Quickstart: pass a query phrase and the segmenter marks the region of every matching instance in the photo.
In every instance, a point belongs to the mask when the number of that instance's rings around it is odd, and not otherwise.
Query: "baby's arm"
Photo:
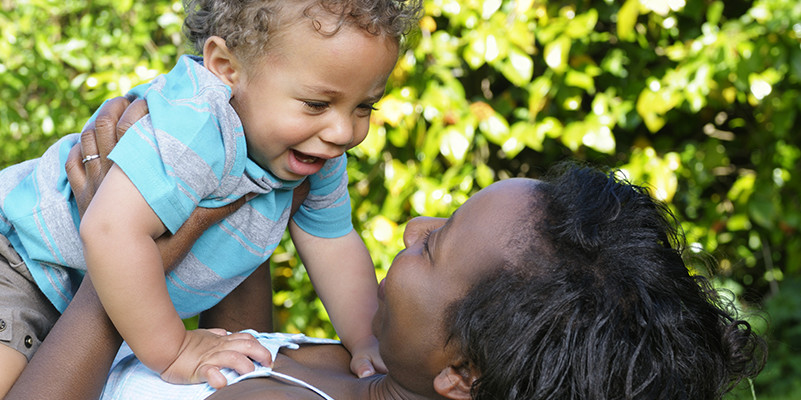
[[[104,180],[86,212],[81,223],[81,235],[88,269],[102,304],[117,329],[143,363],[169,381],[176,383],[197,382],[210,375],[209,383],[216,387],[225,386],[223,377],[209,372],[209,368],[229,367],[245,373],[254,367],[247,357],[270,364],[269,351],[251,341],[244,341],[234,349],[220,352],[225,342],[238,339],[238,335],[218,335],[205,331],[186,331],[168,295],[160,254],[154,239],[165,232],[165,227],[129,179],[117,166],[113,166]]]
[[[373,263],[364,243],[357,233],[353,231],[339,238],[327,239],[311,235],[299,228],[294,222],[290,222],[289,228],[293,241],[306,268],[315,290],[325,306],[334,327],[345,346],[352,354],[351,370],[359,377],[371,375],[375,372],[386,372],[386,368],[378,353],[378,343],[371,330],[372,319],[377,309],[377,282]]]

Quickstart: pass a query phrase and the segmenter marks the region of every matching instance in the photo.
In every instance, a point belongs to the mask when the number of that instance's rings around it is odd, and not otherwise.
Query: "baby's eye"
[[[374,104],[371,104],[363,103],[358,105],[358,108],[357,115],[364,117],[369,117],[372,112],[378,109],[374,107]]]
[[[328,106],[329,105],[327,102],[309,101],[303,101],[304,105],[309,109],[316,112],[324,111]]]

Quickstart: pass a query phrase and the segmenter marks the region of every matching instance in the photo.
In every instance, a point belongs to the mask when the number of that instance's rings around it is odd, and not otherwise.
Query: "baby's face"
[[[276,38],[267,55],[256,61],[257,65],[247,68],[240,81],[233,89],[232,105],[243,122],[250,158],[279,178],[294,181],[318,172],[326,160],[340,156],[348,149],[362,142],[367,135],[372,106],[383,96],[387,79],[395,64],[399,48],[395,39],[382,36],[374,36],[354,26],[346,25],[333,36],[325,36],[314,30],[311,23],[298,23]]]

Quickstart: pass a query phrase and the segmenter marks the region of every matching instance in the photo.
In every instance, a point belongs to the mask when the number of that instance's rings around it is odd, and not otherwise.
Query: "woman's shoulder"
[[[351,374],[349,369],[350,355],[342,345],[336,344],[304,344],[295,350],[282,348],[273,365],[273,370],[282,374],[311,385],[334,398],[353,398],[347,394],[354,393],[358,380]],[[207,399],[212,400],[235,399],[239,400],[262,399],[268,394],[270,399],[303,399],[318,400],[323,398],[312,390],[299,384],[290,382],[275,376],[269,376],[244,380],[228,386],[218,391]]]
[[[262,400],[266,398],[273,400],[319,400],[322,398],[312,391],[302,387],[294,386],[267,378],[258,378],[238,382],[219,390],[207,398],[207,400],[227,400],[231,399],[242,400]]]
[[[351,356],[344,346],[340,344],[302,344],[298,349],[292,350],[282,350],[282,354],[305,368],[317,370],[327,370],[332,372],[343,371],[350,374],[350,369],[349,365]]]

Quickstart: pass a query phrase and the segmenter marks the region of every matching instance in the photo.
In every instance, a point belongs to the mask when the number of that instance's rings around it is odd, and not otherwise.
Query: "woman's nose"
[[[415,217],[407,223],[403,237],[405,247],[409,248],[422,239],[423,235],[443,225],[448,220],[443,218],[423,217]]]

